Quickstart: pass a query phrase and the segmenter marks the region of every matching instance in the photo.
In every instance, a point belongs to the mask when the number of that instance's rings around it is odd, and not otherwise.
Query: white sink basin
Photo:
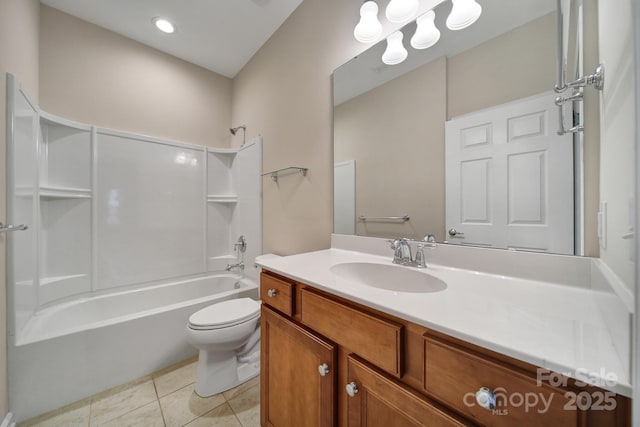
[[[438,292],[444,290],[447,286],[445,282],[431,275],[424,271],[417,270],[403,266],[399,266],[386,264],[355,262],[353,263],[343,263],[334,265],[329,269],[336,277],[349,282],[397,292],[420,293],[425,293]]]

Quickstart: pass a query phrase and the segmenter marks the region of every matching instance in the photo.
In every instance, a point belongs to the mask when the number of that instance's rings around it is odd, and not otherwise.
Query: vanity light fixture
[[[383,30],[382,25],[378,19],[378,4],[372,0],[366,0],[360,9],[360,20],[354,29],[354,38],[363,43],[371,43],[379,38]],[[452,9],[446,21],[447,27],[451,30],[461,30],[473,24],[480,16],[483,8],[474,0],[451,0],[453,5]],[[432,9],[416,18],[416,30],[410,41],[411,46],[415,49],[427,49],[439,41],[441,34],[435,24],[435,13]],[[406,23],[414,18],[419,8],[419,0],[390,0],[386,8],[385,14],[388,20],[393,23]],[[389,66],[401,63],[407,58],[408,54],[402,43],[403,33],[399,30],[387,37],[387,47],[382,57],[382,61]]]
[[[152,19],[152,21],[157,28],[161,31],[165,33],[170,34],[175,32],[175,27],[171,22],[164,18],[158,17]]]
[[[416,49],[426,49],[434,45],[440,39],[440,32],[435,25],[435,12],[431,10],[419,17],[416,21],[417,26],[416,31],[410,41],[412,47]]]
[[[419,0],[391,0],[387,6],[385,13],[388,20],[393,23],[404,23],[409,21],[415,17],[419,7]]]
[[[378,19],[377,15],[378,13],[378,6],[375,1],[368,0],[360,7],[360,20],[354,30],[354,36],[357,41],[364,43],[369,43],[377,40],[382,33],[382,25]]]
[[[461,30],[473,24],[479,17],[482,11],[482,7],[474,0],[452,0],[453,6],[451,12],[447,18],[446,25],[450,30]]]
[[[385,64],[390,65],[394,65],[398,64],[402,62],[407,58],[408,54],[407,50],[404,47],[402,42],[403,38],[403,33],[400,31],[396,31],[390,35],[387,39],[387,47],[385,51],[382,56],[382,60]]]

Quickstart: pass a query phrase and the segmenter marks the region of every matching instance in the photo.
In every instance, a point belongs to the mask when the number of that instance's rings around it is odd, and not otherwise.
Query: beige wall
[[[444,123],[446,119],[446,58],[443,57],[348,101],[334,109],[334,162],[356,160],[356,215],[383,216],[399,216],[407,214],[412,218],[407,222],[357,222],[356,235],[394,238],[399,236],[421,239],[427,234],[434,234],[442,239],[445,232],[445,184]]]
[[[25,89],[36,102],[39,94],[38,85],[39,4],[37,0],[1,0],[0,5],[0,140],[0,171],[0,222],[6,222],[6,184],[5,177],[6,133],[6,89],[5,76],[8,71],[17,76]],[[6,252],[4,235],[0,234],[0,421],[8,410],[7,392],[6,323],[6,267],[5,260]]]
[[[556,30],[555,13],[551,13],[466,51],[450,58],[448,62],[447,96],[448,100],[447,119],[543,92],[553,90],[555,82],[555,62]]]
[[[46,6],[41,7],[40,58],[40,107],[50,113],[81,122],[109,128],[128,131],[191,143],[213,146],[229,146],[232,140],[228,130],[231,124],[231,80],[200,67],[186,62]]]
[[[249,137],[262,134],[264,138],[263,173],[289,166],[309,167],[309,174],[304,178],[299,175],[284,176],[277,185],[266,176],[263,180],[263,251],[281,254],[290,254],[329,247],[332,224],[333,189],[332,94],[331,75],[333,70],[363,50],[363,46],[354,40],[352,33],[354,24],[358,18],[359,0],[305,0],[234,79],[232,117],[234,123],[247,123]]]

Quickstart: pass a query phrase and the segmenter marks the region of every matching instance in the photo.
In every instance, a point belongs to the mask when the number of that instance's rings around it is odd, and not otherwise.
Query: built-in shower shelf
[[[237,203],[238,199],[238,195],[208,195],[207,197],[207,201],[211,203]]]
[[[207,152],[216,155],[230,155],[234,156],[238,153],[238,149],[232,148],[213,148],[209,147],[208,149],[207,147]]]
[[[40,187],[39,193],[41,198],[46,200],[47,199],[53,200],[54,199],[88,199],[92,197],[92,193],[90,189],[80,188],[58,187]]]
[[[57,283],[66,281],[79,278],[85,278],[89,276],[86,274],[77,274],[75,275],[59,276],[45,277],[40,279],[40,286],[42,286],[53,285]]]

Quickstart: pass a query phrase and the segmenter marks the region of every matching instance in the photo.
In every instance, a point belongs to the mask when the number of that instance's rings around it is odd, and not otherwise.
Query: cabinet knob
[[[494,392],[490,389],[486,387],[481,387],[476,393],[476,403],[483,408],[488,410],[492,410],[496,408],[496,398]]]
[[[352,382],[346,385],[346,391],[348,395],[348,396],[353,397],[358,393],[358,388],[355,382]]]
[[[318,369],[320,376],[324,377],[325,376],[330,372],[330,368],[329,368],[328,364],[324,363],[320,365],[319,364]]]
[[[268,297],[274,297],[278,294],[278,290],[276,289],[269,289],[267,292]]]

